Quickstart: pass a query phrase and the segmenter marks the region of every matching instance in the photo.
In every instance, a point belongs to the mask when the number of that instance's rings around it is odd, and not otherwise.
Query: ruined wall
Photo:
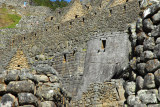
[[[50,66],[41,64],[41,65],[36,66],[34,69],[25,69],[17,70],[1,71],[0,74],[0,95],[1,97],[0,102],[0,106],[4,107],[8,106],[13,107],[24,107],[28,106],[33,107],[54,107],[67,106],[71,106],[69,103],[71,99],[71,97],[69,93],[65,91],[62,87],[61,79],[59,77],[57,72]]]
[[[114,77],[118,76],[121,73],[127,68],[128,68],[129,59],[129,55],[131,51],[131,45],[129,39],[129,35],[126,34],[128,33],[118,32],[115,32],[111,33],[104,33],[95,35],[92,37],[90,39],[87,44],[87,50],[85,62],[85,67],[83,75],[83,85],[79,86],[77,98],[80,98],[82,93],[82,92],[86,91],[87,88],[89,84],[99,82],[103,82],[108,81]]]

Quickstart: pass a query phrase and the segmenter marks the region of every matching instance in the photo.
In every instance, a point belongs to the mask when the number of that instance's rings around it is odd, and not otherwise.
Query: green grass
[[[1,13],[0,18],[0,29],[9,28],[15,28],[16,26],[16,24],[18,24],[21,18],[21,16],[15,13],[12,13],[11,15],[10,10],[8,10],[5,8],[0,8],[0,15]]]

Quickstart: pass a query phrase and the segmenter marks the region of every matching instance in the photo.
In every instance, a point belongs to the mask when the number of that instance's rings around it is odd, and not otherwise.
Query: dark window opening
[[[98,54],[100,51],[101,50],[98,50]]]
[[[112,14],[112,10],[110,10],[110,14]]]
[[[106,45],[106,40],[102,40],[102,44],[101,48],[104,49],[105,49]]]
[[[25,40],[27,38],[24,37],[23,39]]]
[[[17,67],[20,67],[20,65],[17,65]]]
[[[53,20],[53,17],[51,17],[51,20]]]
[[[47,32],[47,29],[46,30]]]
[[[83,23],[85,21],[84,17],[83,19]]]
[[[78,18],[78,15],[75,15],[75,18]]]
[[[14,43],[14,39],[12,42]]]
[[[58,31],[60,29],[59,25],[58,27]]]
[[[35,32],[35,37],[37,35]]]
[[[72,22],[70,22],[70,25],[72,25]]]
[[[74,49],[73,52],[73,56],[74,56],[76,51]]]
[[[94,14],[97,15],[96,11]]]
[[[66,54],[64,54],[63,59],[64,64],[66,61]]]
[[[128,2],[128,0],[125,1]]]
[[[38,57],[35,57],[35,60],[38,60]]]
[[[126,10],[126,6],[124,6],[124,10]]]
[[[61,11],[57,12],[60,14],[61,14]]]
[[[139,1],[139,8],[141,5],[141,1]]]
[[[101,4],[99,5],[100,7],[101,9]]]

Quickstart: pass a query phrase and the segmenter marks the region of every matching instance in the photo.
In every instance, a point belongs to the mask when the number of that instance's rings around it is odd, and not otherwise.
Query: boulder
[[[155,79],[153,74],[151,73],[147,73],[149,74],[145,75],[144,80],[144,88],[150,89],[155,88],[155,80],[153,79]]]
[[[136,70],[136,57],[135,57],[131,60],[130,61],[130,67],[134,70]]]
[[[14,74],[10,73],[11,74],[6,75],[5,80],[6,83],[9,83],[11,81],[17,81],[19,78],[18,74]]]
[[[127,104],[130,104],[128,105],[133,106],[137,104],[141,104],[141,101],[138,99],[140,98],[134,95],[129,95],[131,96],[128,96],[127,100]]]
[[[60,84],[56,83],[45,83],[41,85],[38,85],[38,87],[36,91],[36,95],[42,99],[49,100],[53,100],[53,97],[58,94],[59,94],[60,88],[61,87]]]
[[[38,102],[38,99],[31,93],[18,93],[19,104],[21,105],[28,104],[35,105],[36,106]]]
[[[160,107],[160,104],[149,104],[148,107]]]
[[[0,84],[0,94],[6,91],[6,87],[8,87],[4,84]]]
[[[38,82],[48,82],[49,80],[49,78],[45,75],[34,75],[36,78]]]
[[[142,24],[143,22],[143,30],[146,32],[151,32],[154,28],[154,26],[151,20],[149,18],[144,20],[143,20]]]
[[[155,71],[154,75],[155,77],[155,81],[157,85],[160,85],[160,69],[156,70],[158,71]]]
[[[150,60],[146,62],[146,67],[145,67],[147,72],[150,73],[150,72],[154,72],[158,69],[160,68],[160,61],[159,63],[158,59],[152,59],[154,60]]]
[[[126,82],[125,87],[125,92],[128,96],[131,95],[135,95],[136,86],[135,82]]]
[[[39,107],[57,107],[53,101],[43,101],[45,102],[40,102],[39,105]]]
[[[137,95],[144,105],[145,104],[153,104],[157,103],[157,99],[156,94],[152,93],[147,90],[141,90],[137,92]]]
[[[152,37],[148,37],[147,39],[146,37],[143,43],[144,47],[144,50],[153,50],[155,45],[154,38]]]
[[[160,44],[160,38],[159,36],[156,40],[156,44]]]
[[[143,77],[146,73],[145,71],[146,63],[140,63],[138,65],[137,63],[137,68],[139,75],[140,73]]]
[[[151,35],[153,37],[159,37],[160,35],[160,25],[157,26],[152,30]]]
[[[6,94],[2,96],[0,106],[3,107],[17,107],[18,106],[18,102],[16,97],[11,94]]]
[[[34,93],[35,84],[30,80],[26,81],[14,81],[10,82],[7,86],[7,91],[13,93],[19,93],[23,92]]]
[[[154,58],[154,53],[153,55],[152,51],[144,51],[144,61],[150,60]]]
[[[40,64],[36,66],[35,69],[36,70],[38,74],[49,74],[58,75],[57,71],[52,67],[46,64]]]
[[[143,51],[143,45],[139,45],[135,47],[135,52],[137,56],[141,56],[140,55]]]
[[[29,80],[27,79],[31,80],[36,83],[38,82],[36,77],[32,74],[28,72],[21,72],[19,76],[19,77],[21,81],[24,80]]]
[[[143,45],[144,39],[147,37],[145,33],[143,32],[141,32],[137,34],[137,40],[138,44],[139,44]]]
[[[152,20],[154,24],[156,24],[160,22],[160,12],[159,10],[157,14],[156,12],[156,14],[152,16]]]
[[[136,87],[138,90],[143,89],[144,79],[140,76],[139,75],[136,79]]]
[[[140,18],[138,18],[136,24],[136,32],[138,32],[142,31],[142,25],[143,27],[142,23],[142,19]]]

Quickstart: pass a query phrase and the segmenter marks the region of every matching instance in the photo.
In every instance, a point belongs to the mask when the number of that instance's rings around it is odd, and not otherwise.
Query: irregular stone
[[[156,70],[158,71],[155,71],[154,75],[155,77],[155,81],[157,85],[160,85],[160,69]]]
[[[53,75],[54,76],[50,76],[50,78],[49,76],[50,82],[54,83],[55,82],[59,82],[59,78],[58,77]]]
[[[159,36],[156,40],[156,44],[160,44],[160,38]]]
[[[143,89],[144,79],[140,76],[139,75],[136,79],[136,87],[138,90]]]
[[[6,87],[8,87],[4,84],[0,84],[0,93],[4,93],[6,91]]]
[[[145,104],[136,104],[132,107],[147,107],[147,105]]]
[[[137,56],[141,56],[140,55],[143,51],[143,45],[139,45],[135,47],[135,52]]]
[[[39,107],[56,107],[55,103],[52,101],[43,101],[45,102],[40,102],[39,105]]]
[[[19,93],[23,92],[34,93],[34,87],[35,87],[34,83],[30,80],[26,81],[14,81],[10,82],[7,86],[7,91],[13,93]]]
[[[49,80],[49,78],[45,75],[34,75],[36,78],[38,82],[48,82]]]
[[[148,37],[147,39],[146,37],[143,43],[144,47],[144,50],[153,50],[155,45],[154,38],[152,37]]]
[[[153,74],[151,73],[147,73],[149,74],[145,75],[144,80],[144,88],[151,89],[151,88],[155,88],[155,83],[154,79],[155,79]]]
[[[128,105],[133,106],[137,104],[141,104],[141,101],[138,99],[140,98],[134,95],[129,95],[131,96],[128,96],[127,100],[127,104],[130,104]]]
[[[138,32],[142,31],[142,25],[143,27],[142,23],[142,19],[140,18],[138,18],[136,24],[136,32]]]
[[[146,67],[145,67],[147,72],[150,72],[148,73],[153,72],[154,72],[158,69],[160,68],[160,61],[159,63],[158,59],[152,59],[154,60],[150,60],[146,62]]]
[[[5,83],[5,79],[6,75],[2,74],[0,74],[0,82],[1,84]]]
[[[2,96],[0,106],[3,107],[17,107],[18,106],[18,102],[16,97],[11,94],[6,94]]]
[[[160,35],[160,25],[157,26],[152,30],[151,35],[153,37],[159,37]]]
[[[139,75],[140,73],[143,77],[146,73],[145,71],[146,63],[140,63],[138,65],[137,63],[137,68]]]
[[[160,104],[149,104],[148,107],[160,107]]]
[[[137,40],[138,44],[139,44],[143,45],[144,39],[147,37],[145,33],[143,32],[141,32],[137,34]]]
[[[133,71],[131,71],[129,77],[131,81],[135,81],[136,79],[137,74]]]
[[[49,74],[58,75],[57,71],[52,67],[46,64],[40,64],[36,66],[35,69],[36,70],[38,74]]]
[[[19,78],[18,74],[13,74],[9,73],[11,74],[6,75],[5,82],[8,83],[11,81],[17,81]]]
[[[160,22],[160,10],[159,12],[152,16],[152,20],[154,24],[156,24]]]
[[[46,59],[45,55],[41,55],[43,54],[39,55],[36,55],[36,56],[38,60],[42,60],[42,61]]]
[[[134,57],[130,62],[130,67],[134,70],[136,70],[136,57]]]
[[[160,44],[157,44],[154,49],[154,53],[155,57],[160,58]]]
[[[144,61],[150,60],[154,58],[154,53],[153,55],[152,51],[144,51]]]
[[[22,106],[18,106],[21,107],[36,107],[33,105],[24,105]]]
[[[144,105],[145,104],[153,104],[157,103],[157,99],[156,94],[152,93],[147,90],[141,90],[137,92],[137,95]]]
[[[28,72],[21,72],[19,76],[21,81],[24,80],[29,80],[27,79],[31,80],[36,83],[38,82],[36,77],[32,74]]]
[[[49,100],[53,100],[53,97],[57,94],[59,93],[60,89],[60,85],[56,83],[45,83],[43,84],[38,86],[37,90],[36,91],[36,95],[42,99]]]
[[[151,32],[154,28],[152,21],[148,18],[148,19],[143,20],[142,24],[143,22],[143,30],[146,32]]]
[[[18,93],[19,104],[22,105],[27,104],[31,104],[36,106],[38,101],[38,99],[31,93]]]
[[[143,19],[151,16],[160,10],[160,4],[158,3],[159,4],[155,4],[151,6],[145,10],[144,9],[143,15]]]
[[[125,87],[125,92],[128,96],[131,95],[135,95],[136,86],[135,82],[126,82]]]

